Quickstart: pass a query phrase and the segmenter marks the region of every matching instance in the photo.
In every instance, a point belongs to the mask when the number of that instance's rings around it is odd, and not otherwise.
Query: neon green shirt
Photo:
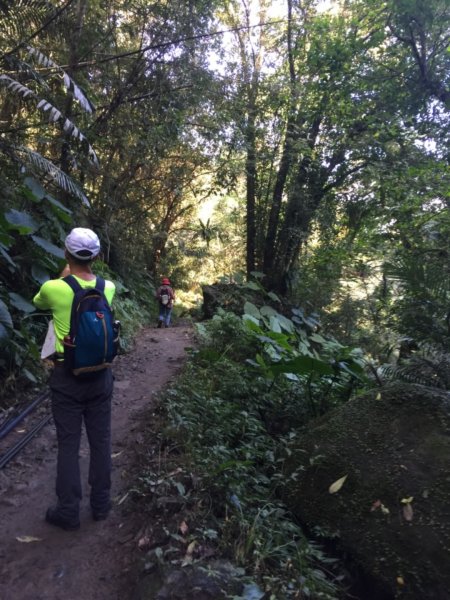
[[[33,299],[35,306],[42,310],[51,310],[53,319],[56,338],[56,352],[61,353],[64,351],[62,340],[69,333],[71,309],[74,296],[74,293],[68,284],[61,279],[56,279],[45,282]],[[115,292],[115,286],[113,282],[105,279],[105,288],[104,293],[110,305],[111,305]],[[96,280],[87,281],[76,276],[74,277],[83,288],[94,288]]]

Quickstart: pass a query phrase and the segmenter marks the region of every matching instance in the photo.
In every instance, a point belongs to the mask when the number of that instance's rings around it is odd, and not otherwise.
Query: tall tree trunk
[[[302,244],[308,233],[311,221],[324,194],[324,190],[320,165],[315,164],[308,154],[301,159],[297,169],[297,174],[289,192],[289,196],[283,222],[274,245],[273,260],[271,267],[266,273],[269,287],[283,294],[287,291],[289,273],[293,267],[301,248]],[[312,153],[317,142],[322,116],[318,116],[311,124],[307,138],[308,145]]]
[[[257,166],[256,137],[257,105],[262,59],[265,43],[265,28],[261,27],[259,34],[259,40],[256,48],[252,47],[250,61],[247,56],[246,47],[247,41],[241,31],[236,32],[240,48],[242,67],[246,91],[247,101],[246,111],[247,115],[247,120],[244,134],[246,146],[246,161],[245,165],[246,173],[246,274],[249,279],[256,266],[256,238],[257,234],[256,223]],[[264,23],[267,9],[263,0],[260,5],[259,18],[260,23]],[[245,6],[246,22],[250,28],[249,8]]]
[[[288,15],[287,36],[290,89],[288,116],[281,160],[277,173],[269,216],[264,247],[263,266],[264,273],[268,274],[272,272],[276,253],[276,241],[280,218],[281,207],[283,195],[288,174],[294,158],[294,145],[298,138],[301,127],[302,118],[297,113],[297,107],[298,93],[294,61],[294,56],[292,34],[292,0],[288,0]]]
[[[247,240],[246,249],[246,264],[247,278],[250,278],[252,271],[255,271],[255,267],[256,217],[255,206],[257,175],[256,165],[255,132],[255,125],[256,113],[254,103],[254,99],[252,99],[252,105],[249,110],[246,137],[247,153],[246,162],[246,236]]]

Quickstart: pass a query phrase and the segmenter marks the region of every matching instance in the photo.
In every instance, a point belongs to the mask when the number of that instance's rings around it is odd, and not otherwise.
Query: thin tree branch
[[[141,49],[131,51],[101,59],[92,61],[86,61],[78,63],[74,68],[79,68],[87,66],[93,66],[119,59],[141,54],[153,50],[164,48],[182,43],[183,42],[192,41],[204,38],[208,38],[229,33],[236,32],[242,30],[247,30],[255,28],[268,26],[285,22],[285,19],[273,21],[253,25],[221,30],[205,34],[200,34],[153,45],[149,45]],[[68,65],[62,65],[63,69]],[[71,3],[74,0],[70,0]]]

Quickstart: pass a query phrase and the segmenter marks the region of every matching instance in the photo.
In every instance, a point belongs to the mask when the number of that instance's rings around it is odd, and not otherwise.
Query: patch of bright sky
[[[287,19],[287,4],[286,0],[272,0],[266,10],[265,22],[278,21],[278,20]],[[259,10],[260,4],[259,0],[250,0],[247,4],[250,14],[249,20],[251,29],[249,38],[251,39],[253,33],[256,40],[257,34],[257,28],[259,21]],[[208,60],[211,69],[220,74],[225,76],[227,69],[226,62],[215,51],[211,51],[209,55]],[[339,10],[340,4],[339,0],[319,0],[316,5],[316,11],[319,13],[327,13],[336,14]],[[236,44],[233,32],[228,32],[221,35],[222,46],[227,54],[232,55],[232,50]]]

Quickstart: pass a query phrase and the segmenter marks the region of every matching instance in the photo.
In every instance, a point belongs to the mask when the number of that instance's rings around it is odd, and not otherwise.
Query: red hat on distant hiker
[[[163,277],[165,278],[162,278],[162,284],[165,285],[170,285],[170,281],[167,277]]]

